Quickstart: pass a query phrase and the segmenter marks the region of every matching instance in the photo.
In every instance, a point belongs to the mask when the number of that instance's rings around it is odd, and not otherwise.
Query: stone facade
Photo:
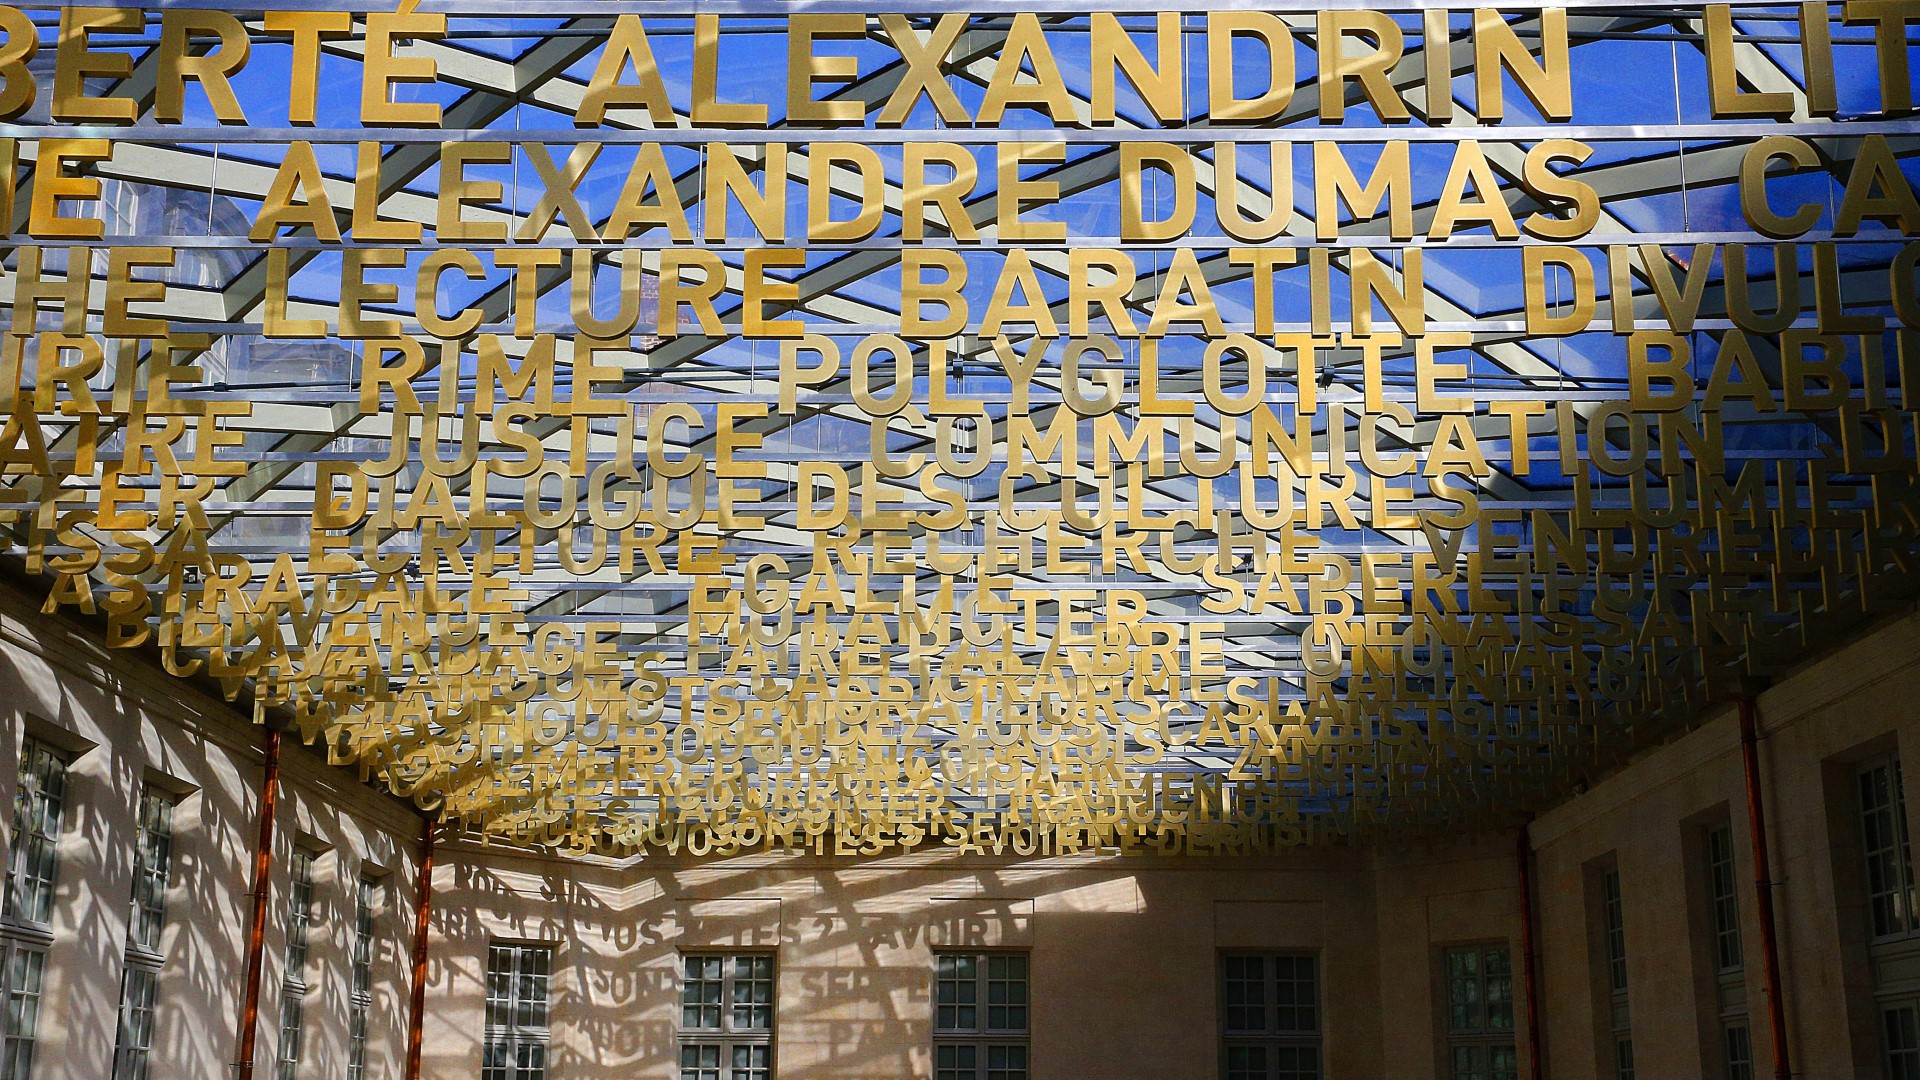
[[[544,943],[554,950],[548,1075],[556,1080],[666,1080],[677,1075],[680,954],[743,949],[776,958],[776,1072],[788,1080],[926,1077],[932,1073],[934,955],[941,950],[1027,950],[1030,962],[1032,1075],[1157,1080],[1217,1075],[1221,1056],[1219,958],[1226,951],[1307,951],[1318,956],[1325,1076],[1394,1079],[1446,1076],[1442,953],[1452,945],[1505,943],[1521,963],[1516,839],[1497,835],[1419,847],[1231,859],[916,855],[861,859],[769,855],[615,863],[443,844],[435,873],[423,1075],[438,1080],[480,1077],[489,943]],[[90,645],[85,629],[40,617],[17,593],[0,605],[0,705],[10,737],[0,744],[0,799],[12,805],[23,738],[39,739],[72,755],[34,1080],[94,1080],[109,1075],[126,938],[137,800],[143,783],[178,794],[153,1076],[231,1077],[241,1008],[262,760],[260,734],[236,708],[132,658]],[[1536,820],[1529,833],[1535,856],[1546,1074],[1559,1080],[1612,1080],[1617,1010],[1608,983],[1597,873],[1620,873],[1631,1038],[1639,1076],[1721,1076],[1722,1011],[1745,1008],[1758,1076],[1772,1072],[1737,720],[1731,707]],[[1920,755],[1920,616],[1906,615],[1817,660],[1758,698],[1789,1034],[1799,1076],[1882,1077],[1875,973],[1891,987],[1887,945],[1869,942],[1857,800],[1858,766],[1887,754]],[[288,741],[266,942],[257,1076],[273,1075],[289,865],[296,846],[315,853],[315,911],[300,1078],[345,1076],[355,883],[364,872],[380,875],[367,1075],[398,1079],[404,1054],[419,816]],[[1703,835],[1730,826],[1745,969],[1722,976],[1709,949]]]

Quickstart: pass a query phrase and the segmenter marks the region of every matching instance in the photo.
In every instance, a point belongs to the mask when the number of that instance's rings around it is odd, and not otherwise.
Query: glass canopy
[[[963,8],[944,3],[425,0],[413,6],[4,9],[13,237],[0,283],[15,305],[3,359],[20,388],[0,439],[0,516],[19,571],[119,646],[150,650],[476,836],[610,852],[797,847],[845,854],[933,846],[1236,852],[1496,827],[1539,809],[1865,622],[1908,603],[1916,537],[1915,415],[1902,390],[1920,343],[1908,25],[1886,5],[1509,6],[1498,11],[1249,5]]]

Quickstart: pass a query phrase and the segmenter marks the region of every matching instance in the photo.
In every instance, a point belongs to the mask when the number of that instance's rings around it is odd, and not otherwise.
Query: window
[[[1887,1076],[1892,1080],[1920,1080],[1920,1001],[1915,1000],[1907,978],[1889,973],[1911,970],[1920,940],[1920,912],[1916,911],[1915,882],[1901,762],[1890,754],[1864,763],[1855,774],[1869,930],[1872,936],[1869,951],[1882,1028]]]
[[[0,899],[0,985],[5,1000],[3,1043],[0,1047],[0,1080],[27,1080],[32,1073],[48,946],[53,942],[50,925],[65,804],[67,755],[30,737],[23,741],[4,889]]]
[[[553,952],[548,946],[491,944],[488,957],[486,1023],[482,1080],[544,1080],[549,1036],[549,985]]]
[[[348,1080],[365,1080],[368,1026],[372,1003],[372,962],[374,950],[375,918],[383,883],[377,876],[362,874],[357,883],[349,994],[349,1027]]]
[[[1725,1055],[1727,1080],[1754,1080],[1749,1026],[1743,1021],[1727,1024],[1724,1029],[1723,1042]]]
[[[1623,995],[1628,990],[1628,978],[1624,924],[1624,912],[1620,876],[1617,870],[1609,869],[1602,876],[1602,900],[1605,956],[1610,990],[1617,995]]]
[[[1915,883],[1899,759],[1887,756],[1862,767],[1858,774],[1862,835],[1871,930],[1876,939],[1904,936],[1920,928],[1916,922]]]
[[[1514,1040],[1513,984],[1509,948],[1489,945],[1447,949],[1444,956],[1447,991],[1448,1074],[1452,1080],[1518,1080],[1518,1060]]]
[[[1706,899],[1710,925],[1711,958],[1717,974],[1716,994],[1721,1034],[1723,1076],[1728,1080],[1752,1080],[1752,1065],[1744,980],[1744,956],[1731,825],[1722,824],[1706,829],[1704,839]]]
[[[1712,918],[1716,959],[1721,972],[1741,969],[1744,962],[1734,863],[1732,830],[1730,826],[1723,825],[1709,830],[1706,836],[1710,914]]]
[[[67,756],[38,740],[27,738],[22,746],[19,782],[16,792],[14,826],[9,845],[8,879],[1,914],[10,921],[44,925],[50,921],[58,857],[58,845],[64,811]]]
[[[774,957],[767,954],[704,954],[683,956],[682,1007],[680,1031],[680,1080],[772,1080],[772,1035],[774,1012]]]
[[[313,916],[313,872],[314,856],[310,851],[296,850],[292,860],[292,875],[285,921],[286,946],[281,1003],[280,1040],[276,1075],[279,1080],[296,1080],[303,1042],[304,1001],[307,991],[305,976]]]
[[[46,954],[43,950],[16,948],[9,951],[7,973],[6,1030],[4,1058],[0,1058],[0,1078],[7,1080],[27,1080],[32,1070],[35,1034],[40,1007]]]
[[[114,1080],[147,1080],[153,1043],[159,972],[152,967],[130,963],[123,970],[114,1070]]]
[[[160,974],[165,959],[160,952],[171,866],[173,798],[149,786],[143,789],[135,850],[133,884],[114,1064],[114,1080],[147,1080],[154,1032],[154,1018]]]
[[[1222,957],[1223,1068],[1226,1080],[1320,1080],[1321,1034],[1319,1020],[1317,958],[1308,954],[1230,954]]]
[[[1609,866],[1601,872],[1598,884],[1600,917],[1600,940],[1607,989],[1610,993],[1606,1003],[1604,1032],[1609,1032],[1613,1045],[1614,1080],[1633,1080],[1634,1070],[1628,986],[1628,971],[1621,876],[1616,866]]]
[[[1920,1080],[1920,1007],[1910,1004],[1883,1009],[1883,1023],[1887,1044],[1888,1066],[1887,1075],[1890,1080]]]
[[[1029,958],[1023,953],[937,954],[935,970],[935,1031],[934,1054],[935,1080],[1026,1080],[1029,1075]]]
[[[173,798],[148,786],[142,793],[138,837],[136,846],[132,909],[129,927],[129,942],[147,950],[157,952],[161,944],[161,933],[164,927],[166,897],[171,869]]]

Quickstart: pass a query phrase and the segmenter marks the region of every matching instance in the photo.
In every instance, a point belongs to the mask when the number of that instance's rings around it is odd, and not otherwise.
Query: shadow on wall
[[[69,754],[38,1056],[76,1075],[109,1073],[119,1023],[120,983],[127,947],[140,802],[150,769],[171,776],[193,776],[201,786],[178,800],[173,819],[174,842],[160,955],[164,958],[153,1044],[184,1060],[223,1061],[232,1058],[232,1027],[207,1021],[207,1014],[230,1017],[237,1006],[234,973],[244,962],[225,901],[247,854],[234,845],[208,839],[243,837],[250,796],[237,772],[211,769],[215,755],[176,725],[156,723],[142,706],[145,687],[107,671],[101,684],[69,677],[26,650],[0,649],[0,686],[10,690],[0,715],[10,717],[0,793],[11,817],[21,740],[35,737]],[[126,733],[137,733],[137,745],[128,745]]]
[[[477,1067],[483,1030],[487,942],[494,940],[550,943],[555,947],[549,1075],[558,1078],[676,1076],[681,954],[708,951],[778,951],[777,1043],[782,1075],[887,1078],[927,1075],[931,1072],[933,952],[944,949],[1034,948],[1036,910],[1047,912],[1046,934],[1078,945],[1035,950],[1030,975],[1034,1001],[1075,1001],[1093,1021],[1086,1035],[1118,1049],[1137,1041],[1148,1057],[1166,1057],[1170,1025],[1189,1020],[1167,1004],[1169,992],[1183,994],[1212,1016],[1212,899],[1192,892],[1186,877],[1233,879],[1229,892],[1251,898],[1271,892],[1271,871],[1225,871],[1204,875],[1125,873],[1106,860],[996,867],[962,860],[827,865],[756,857],[663,869],[624,869],[503,856],[480,863],[450,860],[436,891],[426,1039],[430,1077],[469,1076]],[[1119,955],[1140,956],[1172,944],[1191,964],[1183,975],[1150,963],[1108,964],[1094,986],[1086,964]],[[1192,917],[1139,919],[1156,900],[1157,879],[1165,879],[1167,916],[1187,910]],[[1197,1047],[1211,1059],[1210,1021],[1201,1020]]]

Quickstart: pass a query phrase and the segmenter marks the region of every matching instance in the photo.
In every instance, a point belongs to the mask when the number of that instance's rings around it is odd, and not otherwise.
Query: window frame
[[[1869,941],[1872,945],[1920,936],[1920,891],[1917,889],[1901,762],[1897,753],[1884,753],[1857,764],[1852,771],[1852,806],[1855,816],[1854,829],[1862,857],[1861,871]],[[1887,777],[1883,803],[1869,806],[1869,778],[1884,771]],[[1875,890],[1876,858],[1888,859],[1892,880],[1888,888]],[[1874,844],[1874,818],[1884,813],[1886,821],[1880,824],[1890,833],[1885,844]],[[1888,897],[1891,926],[1883,930],[1880,900]]]
[[[1737,860],[1731,821],[1722,821],[1704,829],[1702,854],[1706,872],[1707,908],[1712,938],[1711,950],[1716,972],[1722,976],[1745,971],[1743,931],[1739,901]]]
[[[1495,1078],[1519,1076],[1518,1039],[1515,988],[1519,978],[1513,967],[1511,943],[1502,939],[1444,945],[1439,950],[1439,973],[1442,986],[1439,1000],[1443,1011],[1441,1029],[1444,1040],[1442,1076],[1452,1077],[1463,1075],[1459,1059],[1462,1051],[1479,1060],[1466,1068],[1465,1075]],[[1477,1023],[1457,1024],[1455,990],[1460,981],[1454,970],[1454,958],[1467,955],[1475,957],[1475,970],[1470,977],[1477,990]],[[1506,983],[1506,1027],[1495,1024],[1491,983],[1500,976],[1489,972],[1488,958],[1497,954],[1504,958]],[[1512,1069],[1495,1073],[1495,1054],[1504,1050],[1512,1058]]]
[[[128,940],[130,949],[137,949],[158,956],[164,931],[174,851],[173,816],[178,807],[179,797],[149,783],[143,786],[140,804]]]
[[[678,1004],[676,1027],[675,1076],[685,1077],[689,1068],[685,1057],[690,1048],[717,1048],[717,1074],[731,1079],[735,1071],[732,1061],[738,1049],[764,1049],[765,1067],[747,1066],[749,1075],[763,1071],[769,1079],[777,1074],[775,1039],[778,1023],[779,960],[776,950],[758,949],[699,948],[677,952]],[[738,964],[742,961],[765,961],[768,969],[765,980],[749,974],[748,983],[767,983],[767,1026],[734,1026],[735,1010],[744,1004],[750,1012],[759,1002],[737,1000],[736,989],[739,985]],[[718,958],[720,966],[718,1002],[688,1001],[687,992],[692,982],[708,983],[714,980],[690,978],[690,963]],[[711,1004],[717,1006],[718,1026],[689,1025],[686,1018],[689,1006],[703,1009]],[[704,1063],[692,1066],[696,1077],[706,1070]]]
[[[1726,1080],[1755,1080],[1754,1059],[1752,1050],[1751,1027],[1747,1017],[1741,1016],[1723,1021],[1721,1032],[1722,1059]]]
[[[1629,976],[1624,921],[1624,894],[1622,877],[1617,867],[1608,867],[1602,871],[1600,885],[1601,931],[1608,990],[1616,999],[1624,997],[1629,992]]]
[[[53,905],[59,879],[60,845],[66,826],[66,813],[69,790],[68,772],[74,762],[74,754],[30,735],[22,739],[13,814],[9,827],[4,887],[0,889],[0,922],[11,928],[50,933]]]
[[[1920,1000],[1878,1000],[1875,1008],[1880,1034],[1881,1062],[1890,1078],[1912,1073],[1906,1066],[1920,1068]],[[1901,1045],[1896,1045],[1894,1019],[1898,1016],[1904,1016]]]
[[[1032,969],[1031,950],[1018,948],[936,950],[931,971],[933,992],[933,1074],[936,1079],[945,1075],[967,1075],[966,1067],[957,1060],[943,1070],[940,1064],[942,1048],[952,1048],[956,1060],[964,1049],[973,1050],[973,1080],[1002,1080],[1009,1077],[1030,1078],[1032,1069]],[[975,1022],[971,1027],[941,1024],[941,983],[967,984],[961,980],[942,979],[941,961],[965,959],[974,963],[972,1002],[954,1002],[956,1008],[970,1004],[975,1010]],[[1003,1007],[1022,1009],[1024,1023],[1018,1026],[995,1027],[991,1022],[992,986],[996,983],[1015,984],[1014,978],[994,979],[992,972],[994,960],[1016,959],[1021,963],[1020,1000],[1001,1003]],[[1004,1060],[1000,1068],[993,1068],[993,1052],[1018,1053],[1019,1065]]]
[[[8,820],[8,847],[0,889],[0,1079],[24,1080],[31,1075],[38,1039],[38,1021],[44,1009],[48,953],[54,939],[52,923],[60,869],[60,846],[66,830],[70,786],[68,774],[77,754],[29,734],[21,738],[13,811]]]
[[[1713,1008],[1702,1027],[1706,1074],[1721,1080],[1753,1080],[1753,1058],[1746,982],[1745,931],[1741,906],[1740,857],[1737,835],[1731,815],[1721,811],[1698,821],[1689,857],[1690,875],[1697,883],[1698,916],[1692,923],[1699,942],[1695,951],[1704,974],[1700,988],[1702,1009]]]
[[[311,958],[311,935],[316,922],[314,871],[322,853],[310,847],[296,845],[289,864],[288,888],[283,921],[283,958],[279,1038],[275,1054],[275,1075],[278,1080],[297,1080],[304,1047],[305,999],[310,989],[305,971]]]
[[[0,953],[0,1010],[0,1070],[0,1078],[7,1080],[26,1080],[31,1076],[37,1044],[37,1022],[43,1005],[48,954],[47,945],[7,938]]]
[[[112,1072],[113,1080],[149,1080],[160,976],[160,967],[134,962],[131,957],[123,970]]]
[[[558,949],[552,942],[503,939],[490,939],[488,946],[484,1002],[482,1080],[545,1080],[551,1039],[552,981]],[[487,1059],[497,1045],[504,1048],[504,1064],[493,1064]],[[531,980],[541,987],[537,995],[524,995],[522,990]],[[504,998],[495,995],[496,980],[503,978],[507,993]],[[537,1064],[526,1064],[523,1051],[537,1051]],[[542,962],[536,971],[524,962],[537,956]],[[510,961],[502,968],[495,961],[504,955]]]
[[[1611,853],[1588,864],[1587,881],[1588,958],[1594,987],[1596,1038],[1603,1052],[1599,1066],[1602,1075],[1614,1080],[1631,1080],[1634,1075],[1629,953],[1625,925],[1625,901],[1624,878],[1615,855]]]
[[[373,1000],[372,960],[376,947],[378,914],[384,908],[387,885],[386,875],[363,869],[356,879],[353,933],[349,956],[348,1001],[349,1020],[347,1080],[365,1080],[368,1031]]]
[[[1859,880],[1854,892],[1860,906],[1865,972],[1870,974],[1872,1020],[1876,1060],[1888,1076],[1920,1075],[1920,1000],[1906,977],[1892,973],[1909,970],[1920,947],[1920,893],[1917,889],[1902,758],[1890,739],[1876,751],[1843,765],[1847,791],[1844,799]],[[1876,879],[1883,879],[1883,887],[1876,889]],[[1875,843],[1876,831],[1884,841]]]
[[[1633,1038],[1631,1032],[1615,1032],[1613,1043],[1614,1077],[1618,1080],[1634,1080],[1636,1073]]]
[[[1267,1063],[1263,1074],[1271,1080],[1282,1077],[1281,1052],[1287,1050],[1311,1050],[1313,1064],[1308,1074],[1316,1080],[1326,1075],[1324,985],[1323,963],[1320,949],[1234,949],[1217,953],[1216,992],[1219,996],[1220,1075],[1227,1078],[1233,1050],[1244,1048],[1260,1048]],[[1264,1014],[1262,1030],[1231,1027],[1228,994],[1230,963],[1256,959],[1261,961],[1262,1002],[1257,1006]],[[1281,1009],[1300,1007],[1281,1004],[1279,992],[1279,960],[1305,961],[1310,965],[1312,993],[1312,1028],[1287,1028],[1280,1025]],[[1296,1066],[1290,1073],[1296,1078],[1303,1072]],[[1298,984],[1298,978],[1286,980]]]
[[[174,836],[172,822],[181,797],[148,781],[142,788],[138,810],[133,876],[112,1070],[113,1080],[148,1080],[160,978],[166,960],[161,948],[166,924],[167,893],[171,887]]]

